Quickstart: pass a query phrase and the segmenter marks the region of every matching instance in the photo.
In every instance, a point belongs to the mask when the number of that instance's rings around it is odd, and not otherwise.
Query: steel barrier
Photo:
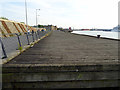
[[[15,50],[20,51],[24,48],[24,46],[28,45],[32,45],[32,43],[38,40],[44,36],[52,30],[47,30],[45,31],[39,31],[32,33],[33,32],[21,34],[13,33],[10,34],[11,37],[0,37],[0,43],[2,52],[2,56],[0,58],[2,59],[7,58],[7,56],[11,53],[17,51]],[[6,33],[5,35],[7,35]]]

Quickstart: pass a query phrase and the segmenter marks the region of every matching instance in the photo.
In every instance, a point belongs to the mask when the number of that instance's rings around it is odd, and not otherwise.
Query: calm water
[[[115,39],[120,39],[119,34],[120,36],[120,32],[106,31],[74,31],[70,33],[80,34],[94,36],[101,35],[101,37],[103,37]]]

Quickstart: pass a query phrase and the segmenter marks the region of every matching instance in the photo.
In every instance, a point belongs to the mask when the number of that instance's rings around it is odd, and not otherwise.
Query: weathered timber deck
[[[53,33],[49,36],[43,39],[36,44],[31,48],[27,50],[9,62],[3,65],[3,87],[6,88],[90,88],[109,87],[119,87],[119,73],[118,52],[118,41],[114,40],[104,39],[92,37],[81,35],[70,34],[70,33],[58,31],[53,31]]]
[[[71,33],[66,33],[58,31],[54,31],[50,36],[42,40],[33,47],[28,50],[27,50],[19,56],[15,58],[7,64],[62,64],[66,65],[73,64],[97,64],[112,63],[117,63],[118,61],[118,41],[111,40],[105,39],[100,39],[92,37],[78,35],[70,34]]]

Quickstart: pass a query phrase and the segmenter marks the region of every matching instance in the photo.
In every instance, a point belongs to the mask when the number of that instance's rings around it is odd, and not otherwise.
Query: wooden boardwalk
[[[111,40],[105,39],[100,39],[92,37],[84,36],[80,35],[76,35],[68,33],[66,33],[58,31],[54,31],[50,36],[42,40],[33,47],[28,50],[27,50],[17,57],[15,58],[7,64],[65,64],[63,65],[70,64],[93,64],[114,63],[118,62],[118,41]]]
[[[118,41],[115,40],[105,39],[93,37],[88,36],[71,34],[66,32],[58,31],[53,31],[51,35],[43,39],[36,44],[31,48],[25,51],[20,55],[15,58],[9,62],[3,65],[3,87],[6,88],[53,88],[84,88],[115,87],[119,87],[119,80],[120,78],[118,77],[119,73],[118,52]]]

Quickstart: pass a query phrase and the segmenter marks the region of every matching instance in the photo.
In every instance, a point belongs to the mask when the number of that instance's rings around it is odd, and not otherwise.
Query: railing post
[[[36,33],[35,31],[36,41],[38,38]]]
[[[2,49],[2,50],[4,57],[3,55],[2,59],[7,58],[7,56],[4,45],[1,39],[1,38],[0,36],[0,41]]]
[[[34,41],[34,35],[33,34],[35,33],[32,33],[33,43]]]
[[[22,49],[22,47],[20,39],[18,34],[16,33],[18,39],[19,47],[18,49],[21,51]]]
[[[30,45],[29,39],[28,35],[30,34],[28,33],[26,33],[27,41],[28,41],[28,45]]]
[[[37,31],[38,38],[40,39],[40,31]]]

